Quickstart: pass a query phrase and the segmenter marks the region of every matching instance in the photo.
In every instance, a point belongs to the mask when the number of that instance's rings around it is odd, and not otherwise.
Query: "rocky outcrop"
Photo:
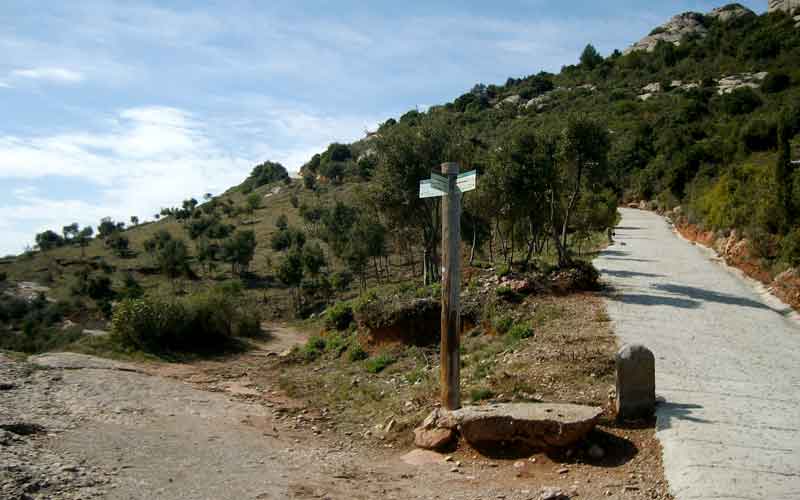
[[[675,16],[666,23],[653,30],[650,35],[646,36],[632,46],[625,50],[625,54],[635,51],[644,50],[649,52],[653,51],[659,42],[664,42],[679,45],[683,38],[689,36],[698,36],[702,37],[706,35],[708,30],[704,23],[704,16],[696,12],[687,12]]]
[[[748,87],[754,89],[759,89],[764,79],[768,76],[768,72],[760,72],[758,73],[744,73],[725,76],[718,80],[718,95],[729,94],[738,89]]]
[[[722,22],[728,22],[742,17],[753,16],[756,14],[751,10],[738,3],[734,3],[722,7],[716,8],[707,14],[708,17],[716,19]]]
[[[800,9],[800,0],[769,0],[768,7],[768,12],[782,11],[790,13],[794,12],[796,10]]]
[[[728,22],[746,16],[754,16],[755,12],[737,3],[717,8],[706,14],[695,12],[686,12],[675,16],[666,23],[656,28],[648,35],[624,51],[625,55],[634,51],[644,50],[649,52],[654,50],[659,41],[679,45],[684,37],[705,37],[708,32],[707,21],[715,19],[721,22]],[[800,3],[800,0],[788,0],[792,3]]]

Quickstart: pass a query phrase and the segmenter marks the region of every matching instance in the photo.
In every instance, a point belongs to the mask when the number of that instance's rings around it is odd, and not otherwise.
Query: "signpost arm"
[[[445,409],[455,410],[460,408],[460,265],[460,223],[461,193],[457,186],[459,167],[458,163],[444,163],[441,167],[448,180],[448,191],[442,202],[442,244],[443,266],[441,324],[440,383],[442,404]]]

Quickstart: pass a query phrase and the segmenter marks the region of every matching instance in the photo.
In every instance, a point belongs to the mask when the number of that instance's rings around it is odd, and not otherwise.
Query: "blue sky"
[[[676,13],[688,10],[705,12],[724,3],[709,1],[646,1],[622,0],[557,2],[552,0],[439,2],[435,1],[141,1],[83,0],[79,2],[7,0],[0,5],[0,253],[19,253],[37,232],[75,222],[96,225],[101,217],[150,219],[158,209],[207,192],[219,193],[242,180],[256,162],[278,160],[293,171],[332,141],[353,141],[382,121],[411,109],[452,100],[478,82],[494,83],[574,63],[583,47],[591,42],[604,54],[631,44]],[[740,2],[760,13],[766,10],[766,0]]]

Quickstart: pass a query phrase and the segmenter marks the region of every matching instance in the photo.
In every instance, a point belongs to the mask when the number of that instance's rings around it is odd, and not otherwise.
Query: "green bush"
[[[534,331],[532,326],[528,323],[516,323],[508,332],[508,336],[515,340],[521,340],[530,338],[534,336]]]
[[[340,331],[345,330],[350,326],[354,319],[352,307],[348,303],[340,302],[331,307],[326,313],[325,322],[326,328],[339,330]]]
[[[257,312],[246,310],[237,303],[236,297],[216,289],[197,293],[182,299],[170,301],[148,298],[123,300],[114,307],[111,323],[112,334],[124,347],[151,352],[217,352],[229,346],[233,336],[255,337],[260,333],[260,318]]]
[[[796,267],[800,265],[800,229],[794,229],[782,239],[780,247],[780,256],[781,260],[792,267]]]
[[[514,322],[513,318],[508,315],[503,315],[493,319],[493,327],[495,331],[499,334],[503,335],[507,333],[511,328]]]
[[[348,349],[348,361],[355,362],[367,359],[369,355],[363,348],[359,342],[355,338]]]
[[[324,338],[317,336],[311,336],[301,350],[303,358],[307,361],[313,361],[322,355],[326,348],[326,342]]]
[[[762,90],[767,93],[778,93],[790,87],[792,82],[791,77],[785,72],[778,71],[768,74],[764,80],[762,86]]]
[[[485,388],[477,388],[470,391],[470,399],[474,402],[490,399],[490,398],[494,397],[494,393],[491,389]]]
[[[344,271],[333,273],[330,279],[331,284],[335,290],[340,291],[346,291],[350,286],[353,280],[353,276],[351,272]]]
[[[502,264],[497,267],[496,275],[501,278],[507,276],[511,273],[511,269],[509,265],[505,264]]]
[[[379,373],[392,364],[396,362],[396,359],[389,354],[383,353],[376,357],[368,359],[365,364],[365,368],[368,372],[376,374]]]

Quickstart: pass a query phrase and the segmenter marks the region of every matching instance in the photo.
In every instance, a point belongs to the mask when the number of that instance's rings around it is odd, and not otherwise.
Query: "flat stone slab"
[[[404,463],[414,466],[420,466],[434,464],[442,464],[446,463],[445,456],[436,452],[427,450],[417,449],[410,452],[402,456],[401,459]]]
[[[502,443],[514,443],[541,449],[565,447],[573,445],[593,429],[603,412],[602,408],[570,404],[544,403],[504,403],[481,406],[471,406],[450,412],[437,410],[428,417],[423,426],[429,428],[447,428],[455,430],[470,444],[477,447],[484,447]]]
[[[48,368],[71,369],[98,369],[140,372],[142,371],[131,364],[91,356],[77,353],[49,353],[30,357],[27,361],[36,365]]]

